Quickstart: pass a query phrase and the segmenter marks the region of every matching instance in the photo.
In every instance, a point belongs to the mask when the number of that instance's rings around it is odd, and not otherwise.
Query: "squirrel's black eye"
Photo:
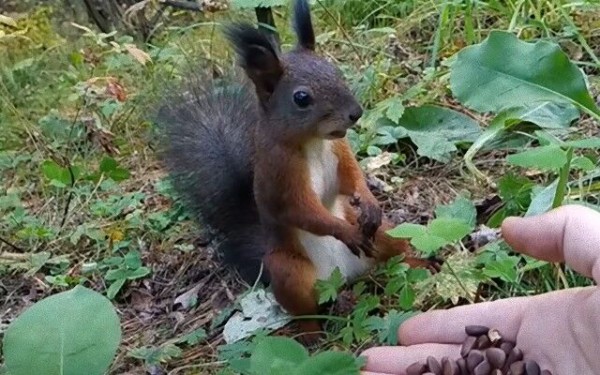
[[[295,104],[299,106],[301,108],[305,108],[309,106],[312,102],[312,98],[311,97],[307,92],[299,90],[301,91],[298,91],[294,92],[293,99]]]

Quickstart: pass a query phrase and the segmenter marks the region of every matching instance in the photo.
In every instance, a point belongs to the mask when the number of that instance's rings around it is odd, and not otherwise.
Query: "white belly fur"
[[[317,274],[317,279],[327,279],[337,266],[347,281],[351,281],[367,272],[374,264],[373,258],[368,258],[362,254],[360,258],[354,255],[345,244],[331,236],[317,236],[311,233],[298,229],[298,237],[305,250],[307,255],[315,266]],[[344,218],[342,200],[348,197],[338,195],[338,185],[337,174],[338,160],[332,149],[332,141],[324,140],[315,140],[308,144],[305,150],[307,159],[311,184],[314,191],[320,198],[325,207],[335,216]]]

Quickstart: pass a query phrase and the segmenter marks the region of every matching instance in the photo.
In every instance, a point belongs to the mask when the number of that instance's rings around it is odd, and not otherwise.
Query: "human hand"
[[[523,352],[525,358],[536,361],[542,369],[549,369],[554,375],[587,374],[600,374],[600,356],[597,351],[600,340],[600,288],[594,286],[556,291],[532,297],[518,297],[428,312],[407,320],[399,329],[399,341],[404,347],[380,347],[370,349],[361,354],[368,359],[362,375],[405,374],[406,367],[431,355],[439,361],[446,356],[452,359],[460,359],[460,347],[466,336],[464,329],[468,325],[481,325],[497,328],[506,340],[514,342]],[[593,278],[597,284],[600,279],[600,213],[584,207],[572,205],[561,207],[539,216],[524,218],[507,218],[502,225],[502,232],[506,241],[514,250],[542,260],[553,262],[563,262],[582,275]]]

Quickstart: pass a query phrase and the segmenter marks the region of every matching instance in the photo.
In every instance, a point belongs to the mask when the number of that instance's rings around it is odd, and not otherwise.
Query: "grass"
[[[145,45],[117,32],[113,42],[94,31],[70,25],[55,8],[37,7],[16,15],[17,25],[0,27],[0,103],[0,305],[0,330],[34,301],[82,283],[112,297],[122,322],[124,338],[110,374],[140,374],[158,367],[171,374],[218,373],[228,359],[245,354],[244,343],[225,347],[221,332],[223,320],[229,317],[239,295],[251,288],[218,264],[209,234],[188,219],[183,208],[176,205],[155,153],[153,130],[148,118],[155,99],[165,94],[164,87],[188,75],[190,66],[220,74],[233,68],[230,50],[216,46],[222,42],[216,28],[227,19],[249,16],[235,11],[203,16],[169,15],[167,28]],[[458,111],[485,124],[490,117],[470,111],[453,98],[448,87],[448,60],[463,47],[483,41],[493,29],[510,30],[526,41],[540,38],[556,41],[587,74],[593,96],[598,97],[600,39],[598,7],[590,2],[566,4],[559,1],[471,1],[451,2],[416,0],[404,2],[385,0],[371,2],[323,0],[313,6],[320,51],[339,64],[363,104],[375,114],[385,101],[400,95],[403,107],[435,103]],[[465,239],[443,249],[453,268],[438,278],[425,278],[393,262],[344,290],[330,284],[335,302],[325,308],[329,338],[318,350],[341,349],[357,353],[366,347],[393,341],[394,323],[400,323],[403,311],[430,309],[590,284],[587,280],[566,269],[521,259],[499,245],[474,255],[474,241]],[[371,183],[386,212],[394,221],[427,224],[436,217],[436,207],[452,202],[463,193],[477,210],[477,224],[487,224],[501,209],[506,214],[524,214],[530,203],[532,186],[552,182],[551,174],[514,167],[505,162],[506,148],[484,150],[476,155],[474,165],[496,182],[509,173],[522,177],[505,182],[506,189],[477,181],[464,166],[462,147],[445,163],[419,156],[411,142],[376,143],[379,135],[366,119],[351,137],[358,157],[366,168],[391,151],[392,161],[371,170]],[[595,206],[599,193],[582,172],[570,173],[571,193]],[[598,136],[598,123],[585,114],[577,122],[569,136]],[[286,9],[280,9],[277,20],[285,49],[291,42]],[[121,267],[124,259],[140,259],[121,282],[107,276]],[[202,285],[195,300],[186,309],[173,301],[196,285]],[[172,340],[194,332],[207,334],[192,344],[173,345]],[[597,172],[598,149],[586,151]]]

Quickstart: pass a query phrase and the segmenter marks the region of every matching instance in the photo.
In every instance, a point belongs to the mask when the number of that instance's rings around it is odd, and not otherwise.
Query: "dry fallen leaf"
[[[126,96],[125,91],[122,85],[121,85],[113,79],[109,79],[107,82],[106,89],[106,93],[111,96],[117,99],[118,101],[123,102],[126,100]]]
[[[12,18],[11,17],[0,14],[0,23],[13,27],[17,27],[16,21]]]
[[[141,50],[134,45],[132,44],[125,44],[124,46],[127,51],[139,62],[143,65],[144,65],[149,61],[151,61],[151,58],[145,51]]]
[[[380,168],[383,166],[387,165],[391,162],[393,158],[393,154],[388,152],[382,152],[381,154],[373,157],[369,158],[367,163],[366,166],[367,170],[371,172]]]
[[[184,309],[188,309],[193,306],[194,306],[197,301],[199,291],[202,286],[200,283],[186,292],[178,296],[174,301],[173,305],[181,304]]]

